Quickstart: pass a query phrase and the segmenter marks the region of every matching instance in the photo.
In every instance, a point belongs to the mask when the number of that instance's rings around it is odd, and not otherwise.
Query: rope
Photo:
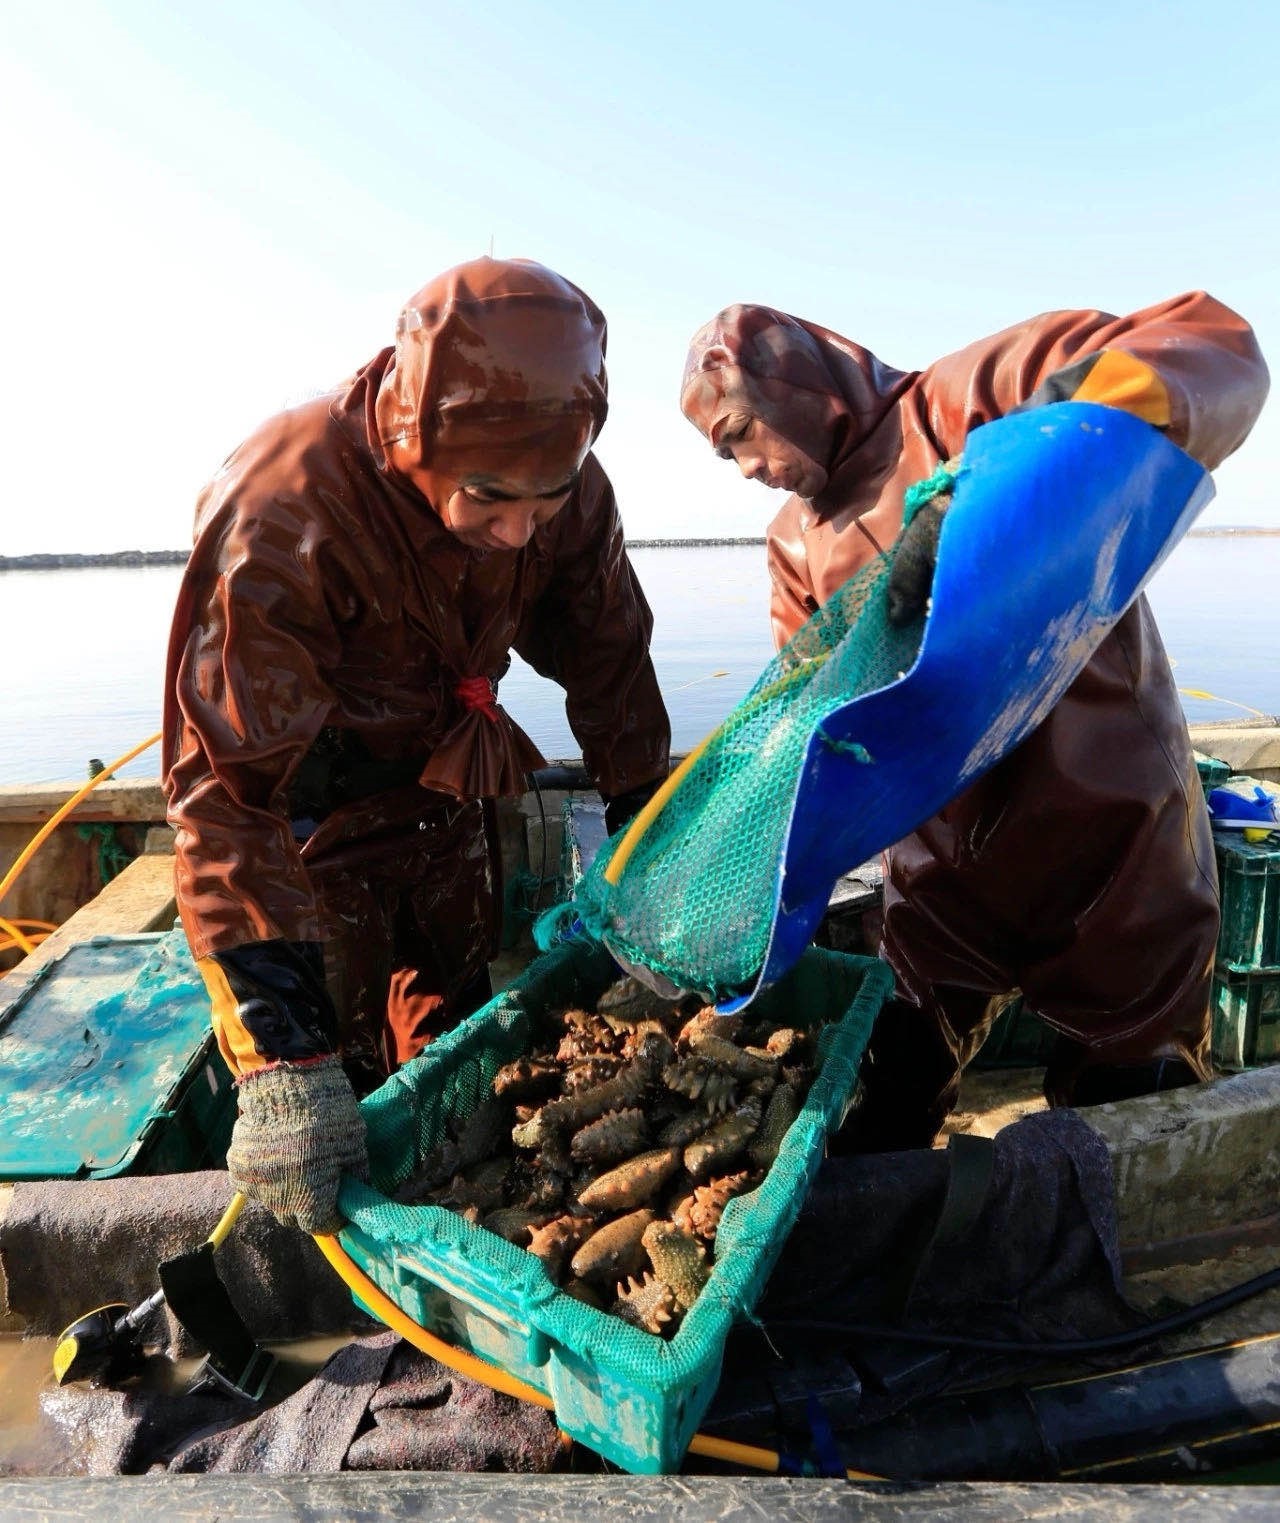
[[[904,528],[920,507],[939,496],[953,493],[962,463],[960,456],[950,460],[939,464],[930,476],[908,488],[904,495]]]
[[[499,723],[495,694],[490,680],[483,676],[461,677],[455,688],[455,694],[466,711],[480,711],[493,725]]]
[[[98,867],[101,884],[105,885],[121,872],[133,859],[132,854],[120,843],[115,825],[105,822],[91,822],[76,826],[79,838],[89,842],[96,841]]]

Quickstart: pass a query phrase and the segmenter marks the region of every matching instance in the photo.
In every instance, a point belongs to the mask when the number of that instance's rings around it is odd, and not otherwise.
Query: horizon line
[[[190,557],[190,550],[169,549],[151,550],[124,549],[112,551],[88,552],[56,551],[34,552],[13,556],[0,555],[0,570],[71,568],[81,566],[184,564]],[[678,537],[673,536],[626,538],[627,548],[706,548],[766,545],[766,536]],[[1186,532],[1185,538],[1236,537],[1280,537],[1280,525],[1224,525],[1196,527]]]

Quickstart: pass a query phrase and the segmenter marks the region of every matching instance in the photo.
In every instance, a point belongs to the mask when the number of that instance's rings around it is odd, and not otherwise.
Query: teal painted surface
[[[51,964],[0,1019],[0,1101],[5,1119],[0,1134],[0,1179],[106,1177],[133,1171],[166,1172],[200,1167],[217,1162],[231,1123],[235,1097],[229,1074],[212,1044],[207,996],[181,932],[132,937],[102,937],[76,946]]]
[[[485,1008],[397,1073],[361,1104],[369,1130],[372,1187],[346,1180],[338,1204],[350,1223],[341,1233],[342,1244],[371,1279],[415,1321],[553,1396],[558,1425],[612,1462],[636,1474],[676,1470],[718,1383],[727,1335],[734,1322],[750,1313],[763,1289],[822,1159],[826,1135],[838,1125],[852,1096],[861,1055],[876,1014],[891,989],[891,974],[881,962],[813,948],[761,1001],[761,1013],[795,1025],[832,1021],[819,1041],[820,1070],[764,1184],[727,1206],[717,1240],[715,1266],[709,1283],[674,1337],[665,1341],[561,1294],[535,1257],[440,1207],[401,1205],[386,1198],[416,1175],[451,1123],[468,1117],[486,1096],[497,1068],[534,1045],[545,1017],[574,1003],[591,1004],[617,976],[616,966],[597,948],[575,943],[552,950]]]

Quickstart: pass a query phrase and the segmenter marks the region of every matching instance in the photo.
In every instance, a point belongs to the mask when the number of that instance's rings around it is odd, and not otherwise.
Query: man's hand
[[[339,1182],[344,1173],[368,1179],[366,1128],[356,1098],[337,1056],[331,1055],[299,1063],[281,1063],[246,1074],[238,1083],[240,1108],[226,1160],[231,1179],[241,1192],[267,1207],[281,1222],[309,1233],[332,1233],[343,1223],[336,1204]]]
[[[623,794],[611,796],[602,795],[605,805],[605,822],[607,835],[613,836],[627,826],[658,791],[665,781],[664,776],[645,783]]]
[[[903,627],[913,622],[923,614],[930,596],[936,564],[938,545],[944,516],[951,503],[951,495],[947,493],[935,497],[920,507],[903,532],[897,547],[888,585],[887,620],[896,627]]]

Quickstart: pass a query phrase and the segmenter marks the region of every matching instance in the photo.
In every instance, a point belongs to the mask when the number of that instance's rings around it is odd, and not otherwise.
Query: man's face
[[[528,543],[536,529],[556,516],[566,503],[575,485],[576,476],[547,485],[546,480],[513,480],[484,477],[459,483],[440,510],[440,517],[446,528],[470,548],[485,551],[515,551]]]
[[[758,417],[744,411],[730,412],[715,423],[711,443],[722,459],[733,459],[745,478],[758,481],[770,487],[789,491],[803,498],[811,498],[825,487],[828,473],[817,461],[768,426]]]
[[[409,462],[417,447],[397,445],[390,450],[393,465],[427,498],[450,533],[470,548],[484,552],[518,550],[528,543],[537,528],[553,519],[563,508],[577,482],[577,472],[566,473],[563,469],[516,468],[503,475],[468,473],[459,480]]]

